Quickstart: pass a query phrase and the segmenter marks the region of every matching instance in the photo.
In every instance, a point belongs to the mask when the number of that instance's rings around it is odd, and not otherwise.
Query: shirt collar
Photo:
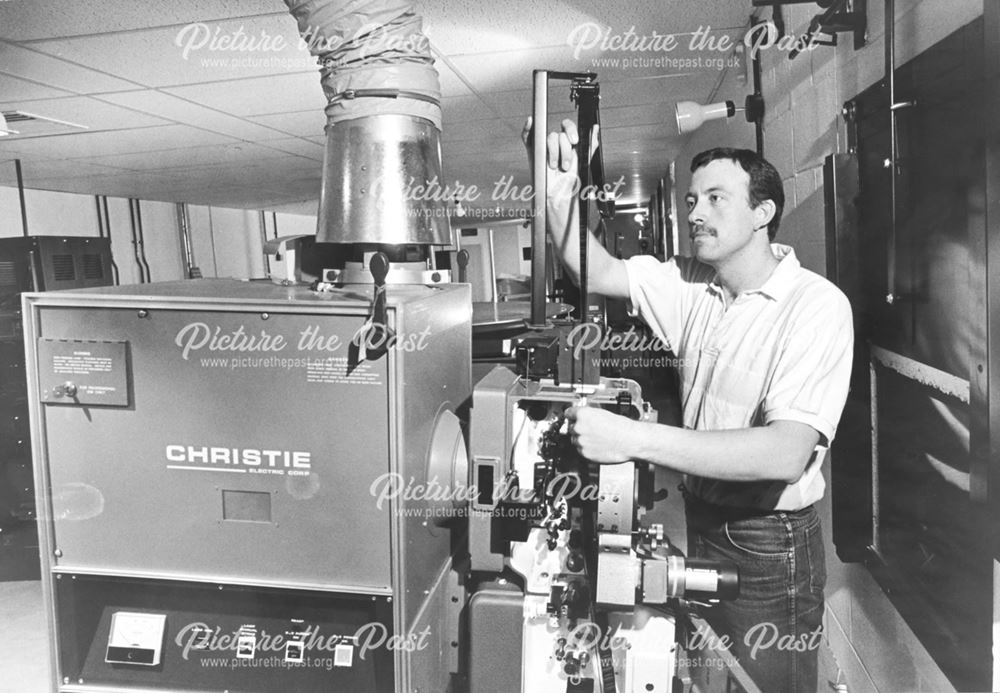
[[[780,262],[763,286],[755,291],[765,294],[777,301],[782,300],[793,287],[796,275],[801,268],[801,265],[795,254],[793,248],[787,245],[772,243],[771,248],[774,255]]]
[[[788,293],[794,284],[795,276],[801,266],[791,246],[775,243],[771,243],[771,251],[779,261],[778,265],[762,286],[756,289],[746,291],[747,294],[760,293],[776,301],[782,300]],[[717,274],[712,280],[710,284],[711,289],[720,296],[724,296],[724,291],[718,281]]]

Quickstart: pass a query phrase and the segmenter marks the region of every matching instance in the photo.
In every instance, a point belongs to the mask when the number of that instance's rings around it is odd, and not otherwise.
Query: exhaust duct
[[[442,190],[440,142],[441,113],[439,79],[421,21],[409,3],[396,0],[285,0],[304,40],[321,64],[321,81],[327,100],[326,144],[317,227],[317,242],[398,245],[402,244],[447,245],[450,241],[450,227],[443,195],[427,194],[428,185]]]

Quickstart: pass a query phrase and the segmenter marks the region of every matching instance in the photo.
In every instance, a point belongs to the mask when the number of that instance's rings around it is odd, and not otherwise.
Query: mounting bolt
[[[147,318],[149,314],[148,310],[144,309],[142,309],[138,311],[137,316],[140,318]]]

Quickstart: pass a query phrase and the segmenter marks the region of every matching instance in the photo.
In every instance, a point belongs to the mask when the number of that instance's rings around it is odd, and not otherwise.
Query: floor
[[[15,582],[0,582],[0,693],[47,693],[48,657],[46,638],[46,625],[43,612],[41,586],[40,581],[19,581]]]

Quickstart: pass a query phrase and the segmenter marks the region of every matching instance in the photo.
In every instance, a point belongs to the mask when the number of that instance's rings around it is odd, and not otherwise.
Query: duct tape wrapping
[[[300,35],[322,64],[322,85],[328,100],[326,111],[329,125],[345,120],[380,114],[407,115],[426,119],[441,129],[440,86],[428,40],[422,30],[422,21],[407,1],[391,0],[284,0],[298,24]]]

